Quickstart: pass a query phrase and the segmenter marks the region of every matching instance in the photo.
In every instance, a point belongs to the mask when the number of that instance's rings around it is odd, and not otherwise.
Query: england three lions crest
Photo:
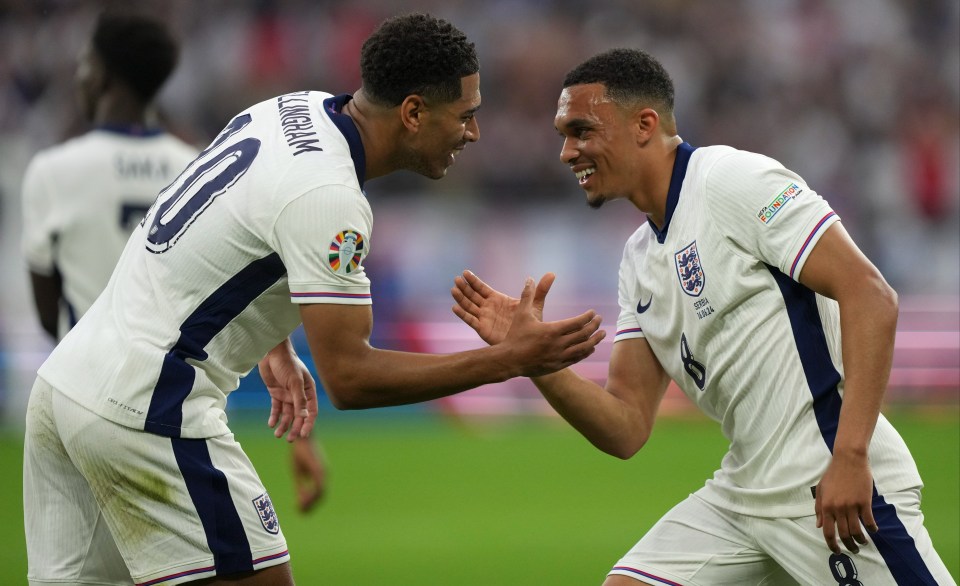
[[[703,290],[705,282],[705,276],[698,253],[697,243],[694,241],[681,250],[675,253],[675,264],[682,289],[687,294],[694,297],[699,296]]]
[[[272,534],[278,534],[280,529],[278,518],[271,501],[267,493],[263,493],[252,501],[260,517],[263,526],[266,531]]]

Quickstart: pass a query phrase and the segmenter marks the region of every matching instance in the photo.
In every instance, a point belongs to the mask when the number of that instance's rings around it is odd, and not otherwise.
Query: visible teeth
[[[589,168],[584,170],[577,172],[575,174],[578,180],[583,180],[587,176],[592,174],[597,170],[594,168]]]

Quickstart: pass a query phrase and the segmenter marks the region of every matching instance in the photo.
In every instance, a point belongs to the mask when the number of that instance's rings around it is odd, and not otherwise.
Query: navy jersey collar
[[[677,148],[676,157],[674,164],[670,183],[668,191],[664,224],[662,229],[658,229],[654,222],[648,218],[648,222],[657,237],[657,241],[662,244],[666,238],[671,219],[678,203],[681,189],[690,158],[696,148],[683,141]]]
[[[163,129],[155,127],[146,127],[142,125],[134,124],[103,124],[95,127],[96,130],[135,137],[150,137],[157,136],[164,133]]]
[[[343,94],[323,100],[324,110],[346,139],[350,149],[351,158],[353,159],[359,184],[362,190],[365,179],[365,153],[360,134],[353,120],[341,111],[347,102],[351,100],[352,96],[348,94]]]

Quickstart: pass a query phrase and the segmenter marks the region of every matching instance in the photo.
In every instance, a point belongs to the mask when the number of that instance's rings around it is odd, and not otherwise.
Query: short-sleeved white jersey
[[[664,227],[659,231],[650,221],[638,229],[627,242],[620,269],[619,308],[616,341],[643,336],[670,377],[705,414],[720,422],[730,447],[713,479],[700,491],[705,499],[737,512],[763,516],[796,516],[813,514],[813,491],[828,465],[838,422],[844,384],[837,303],[802,286],[798,280],[808,255],[824,232],[838,219],[825,200],[796,175],[771,158],[723,146],[693,148],[685,142],[679,147],[671,181]],[[869,450],[876,487],[882,493],[921,485],[917,469],[902,439],[881,415]]]
[[[23,250],[31,271],[46,276],[59,272],[64,287],[58,330],[60,337],[88,310],[107,282],[129,237],[157,196],[197,154],[197,149],[169,134],[159,131],[104,127],[40,152],[30,161],[23,182]]]
[[[227,396],[269,350],[288,336],[301,322],[297,303],[371,304],[370,287],[361,262],[370,248],[372,213],[361,186],[365,171],[364,151],[357,128],[340,109],[351,97],[301,91],[276,97],[251,107],[234,118],[217,138],[163,191],[131,237],[104,292],[40,368],[39,375],[76,402],[115,422],[161,435],[189,438],[210,437],[229,432],[224,411]]]

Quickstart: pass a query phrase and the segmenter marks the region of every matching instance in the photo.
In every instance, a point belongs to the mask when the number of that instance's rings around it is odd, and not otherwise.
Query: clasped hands
[[[528,277],[519,299],[508,296],[492,288],[470,271],[465,271],[455,278],[451,293],[456,303],[452,308],[453,312],[489,345],[511,344],[511,358],[516,361],[521,376],[540,376],[560,370],[578,362],[592,354],[606,334],[600,327],[602,319],[593,309],[572,318],[549,322],[542,321],[545,298],[555,279],[554,273],[546,273],[535,286],[533,279]]]

